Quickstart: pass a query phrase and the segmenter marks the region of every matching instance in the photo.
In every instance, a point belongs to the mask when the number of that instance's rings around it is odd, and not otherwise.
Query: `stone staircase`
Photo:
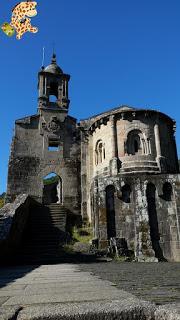
[[[54,204],[43,206],[33,210],[30,214],[28,220],[26,229],[24,233],[21,250],[21,256],[24,260],[29,262],[48,261],[54,260],[58,258],[59,252],[59,247],[61,243],[65,242],[66,236],[66,226],[67,216],[68,210],[60,204],[54,203]]]

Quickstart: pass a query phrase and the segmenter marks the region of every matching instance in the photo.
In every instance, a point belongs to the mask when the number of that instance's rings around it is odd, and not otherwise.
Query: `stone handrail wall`
[[[13,203],[7,203],[4,207],[0,209],[0,255],[3,257],[7,255],[10,255],[16,252],[16,251],[20,245],[24,229],[25,228],[30,209],[31,206],[35,201],[26,194],[22,194],[17,197]]]

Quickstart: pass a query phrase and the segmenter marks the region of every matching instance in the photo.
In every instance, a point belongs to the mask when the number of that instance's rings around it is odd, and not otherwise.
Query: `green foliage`
[[[92,228],[90,227],[84,227],[80,228],[74,227],[72,231],[72,237],[75,242],[88,243],[89,243],[91,239],[92,241],[93,236],[92,232]]]
[[[43,179],[43,181],[44,185],[48,185],[53,183],[58,182],[59,178],[58,176],[54,176],[46,179]]]
[[[64,252],[66,252],[68,254],[74,254],[73,245],[74,244],[65,244],[63,247]]]

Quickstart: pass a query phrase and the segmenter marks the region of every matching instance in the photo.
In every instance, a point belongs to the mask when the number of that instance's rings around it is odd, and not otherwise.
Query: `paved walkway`
[[[16,267],[1,269],[0,274],[0,300],[1,306],[9,306],[16,305],[21,306],[33,304],[46,303],[77,302],[116,299],[121,298],[121,299],[131,297],[131,295],[114,287],[113,284],[108,281],[104,281],[98,278],[98,276],[93,276],[88,272],[80,271],[78,265],[70,264],[61,264],[57,265],[44,265],[37,267]]]
[[[55,320],[59,319],[70,320],[83,320],[87,319],[100,320],[117,318],[122,320],[129,319],[162,319],[162,313],[163,311],[163,319],[175,319],[180,320],[179,309],[171,306],[164,310],[160,310],[150,303],[141,301],[130,293],[116,288],[112,282],[100,279],[98,275],[93,275],[88,271],[84,271],[82,265],[70,264],[59,264],[55,265],[27,266],[0,268],[0,320]],[[168,315],[170,311],[170,315],[166,318],[164,317],[164,313]],[[161,313],[155,317],[156,312]],[[98,264],[100,270],[102,265]],[[172,317],[175,311],[175,317]],[[111,264],[107,265],[111,268]]]

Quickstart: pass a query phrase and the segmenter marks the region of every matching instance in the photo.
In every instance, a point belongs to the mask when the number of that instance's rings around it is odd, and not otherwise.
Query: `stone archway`
[[[58,203],[62,203],[62,181],[60,177],[55,173],[53,172],[51,172],[43,178],[43,203],[45,204]]]

